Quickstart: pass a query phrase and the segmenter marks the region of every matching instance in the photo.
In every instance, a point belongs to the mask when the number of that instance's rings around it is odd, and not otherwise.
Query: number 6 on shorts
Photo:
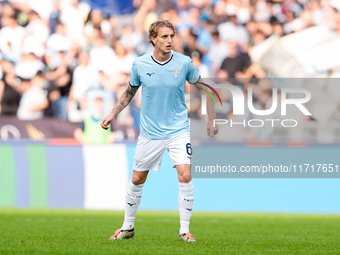
[[[188,143],[186,145],[187,154],[191,156],[192,154],[192,150],[191,145],[192,144]]]

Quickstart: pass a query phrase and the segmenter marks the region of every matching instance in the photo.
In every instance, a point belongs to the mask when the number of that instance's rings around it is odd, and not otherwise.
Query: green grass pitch
[[[138,211],[135,226],[136,234],[133,239],[108,241],[111,234],[122,224],[123,212],[107,211],[61,210],[0,209],[0,254],[157,254],[312,254],[340,254],[340,215],[305,215],[271,214],[219,213],[204,213],[194,212],[191,223],[191,232],[197,238],[197,243],[186,243],[178,241],[179,217],[177,212],[156,212]]]

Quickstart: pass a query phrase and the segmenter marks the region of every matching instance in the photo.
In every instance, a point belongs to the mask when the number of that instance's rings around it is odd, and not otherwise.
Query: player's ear
[[[151,37],[151,41],[153,42],[153,45],[155,45],[155,42],[156,38],[155,37]]]

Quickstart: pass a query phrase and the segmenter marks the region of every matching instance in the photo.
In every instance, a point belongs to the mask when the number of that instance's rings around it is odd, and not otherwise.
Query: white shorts
[[[173,162],[173,168],[177,165],[186,164],[191,164],[192,150],[190,142],[190,132],[182,135],[177,136],[170,139],[158,140],[150,139],[146,139],[139,136],[136,149],[135,154],[133,165],[133,170],[138,171],[146,171],[151,170],[158,171],[160,167],[164,151],[167,149],[170,156]]]

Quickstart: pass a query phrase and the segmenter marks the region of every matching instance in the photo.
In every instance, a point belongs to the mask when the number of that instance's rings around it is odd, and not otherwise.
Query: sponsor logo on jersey
[[[151,77],[154,73],[155,72],[151,73],[146,73],[147,75]]]

